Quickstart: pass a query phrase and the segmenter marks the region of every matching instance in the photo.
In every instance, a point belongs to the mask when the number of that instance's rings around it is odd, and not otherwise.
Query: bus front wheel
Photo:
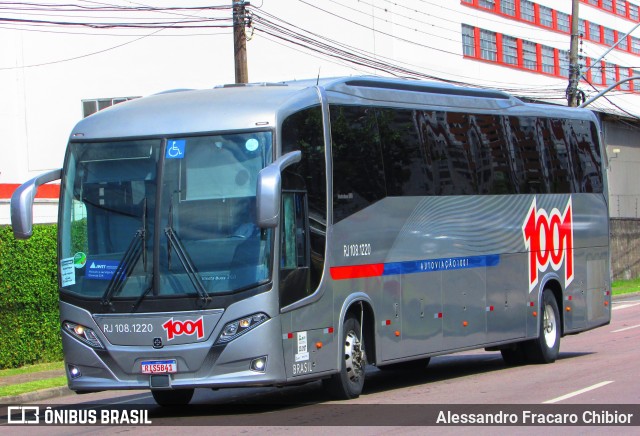
[[[361,330],[359,321],[353,315],[346,317],[343,327],[343,332],[342,341],[343,347],[342,351],[341,366],[339,372],[333,375],[329,379],[323,380],[323,385],[328,392],[336,399],[350,399],[357,398],[362,391],[364,385],[366,360],[363,340],[361,336]]]

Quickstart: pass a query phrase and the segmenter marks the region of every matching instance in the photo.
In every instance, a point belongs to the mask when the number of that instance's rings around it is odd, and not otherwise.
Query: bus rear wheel
[[[186,405],[190,402],[192,398],[194,393],[194,389],[172,389],[170,390],[151,390],[152,394],[157,404],[161,406],[182,406]]]
[[[331,376],[331,378],[323,380],[323,386],[334,398],[343,400],[357,398],[361,393],[364,385],[366,360],[364,347],[364,343],[361,337],[361,330],[359,321],[353,316],[349,316],[345,320],[343,327],[343,335],[342,339],[343,349],[341,365],[339,372]]]
[[[537,339],[524,343],[527,360],[533,363],[551,363],[555,361],[559,355],[560,339],[560,317],[558,305],[555,297],[553,293],[549,288],[543,291],[539,331],[540,335]]]

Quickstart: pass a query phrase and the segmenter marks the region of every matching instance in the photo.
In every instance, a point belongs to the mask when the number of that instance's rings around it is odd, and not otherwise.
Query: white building
[[[88,112],[131,98],[177,88],[204,88],[234,81],[231,0],[215,6],[202,0],[154,1],[152,8],[122,0],[113,0],[114,8],[83,1],[68,2],[69,6],[48,0],[38,0],[35,6],[3,10],[0,29],[0,153],[0,225],[9,222],[8,199],[16,185],[38,174],[61,166],[70,128]],[[324,76],[372,74],[405,76],[502,89],[521,97],[565,104],[569,63],[571,0],[260,0],[247,7],[248,63],[250,81],[265,82]],[[582,37],[580,43],[583,71],[590,67],[579,87],[587,97],[624,78],[640,73],[640,30],[623,38],[640,20],[637,0],[581,0],[579,14]],[[640,136],[637,119],[640,114],[640,80],[626,82],[590,106],[602,115],[611,166],[611,211],[613,217],[640,217],[640,171],[635,170],[640,160]],[[55,221],[55,188],[43,195],[35,215],[41,221]],[[596,65],[594,61],[619,40],[620,44]]]

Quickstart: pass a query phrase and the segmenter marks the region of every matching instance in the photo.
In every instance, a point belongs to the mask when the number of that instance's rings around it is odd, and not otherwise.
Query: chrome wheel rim
[[[551,305],[545,305],[544,313],[543,326],[543,331],[545,342],[548,348],[553,348],[556,342],[557,338],[557,326],[555,313]]]
[[[363,373],[365,359],[364,350],[362,349],[362,345],[355,332],[352,330],[347,333],[345,341],[345,367],[347,376],[350,381],[354,383],[358,383]]]

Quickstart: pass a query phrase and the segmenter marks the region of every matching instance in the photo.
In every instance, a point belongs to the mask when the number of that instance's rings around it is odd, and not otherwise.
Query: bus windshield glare
[[[249,289],[270,280],[271,230],[261,229],[255,225],[256,187],[258,172],[272,161],[272,135],[270,131],[176,138],[106,142],[71,143],[66,165],[66,177],[64,181],[60,229],[61,283],[63,290],[88,298],[101,298],[104,303],[117,299],[214,295]]]

